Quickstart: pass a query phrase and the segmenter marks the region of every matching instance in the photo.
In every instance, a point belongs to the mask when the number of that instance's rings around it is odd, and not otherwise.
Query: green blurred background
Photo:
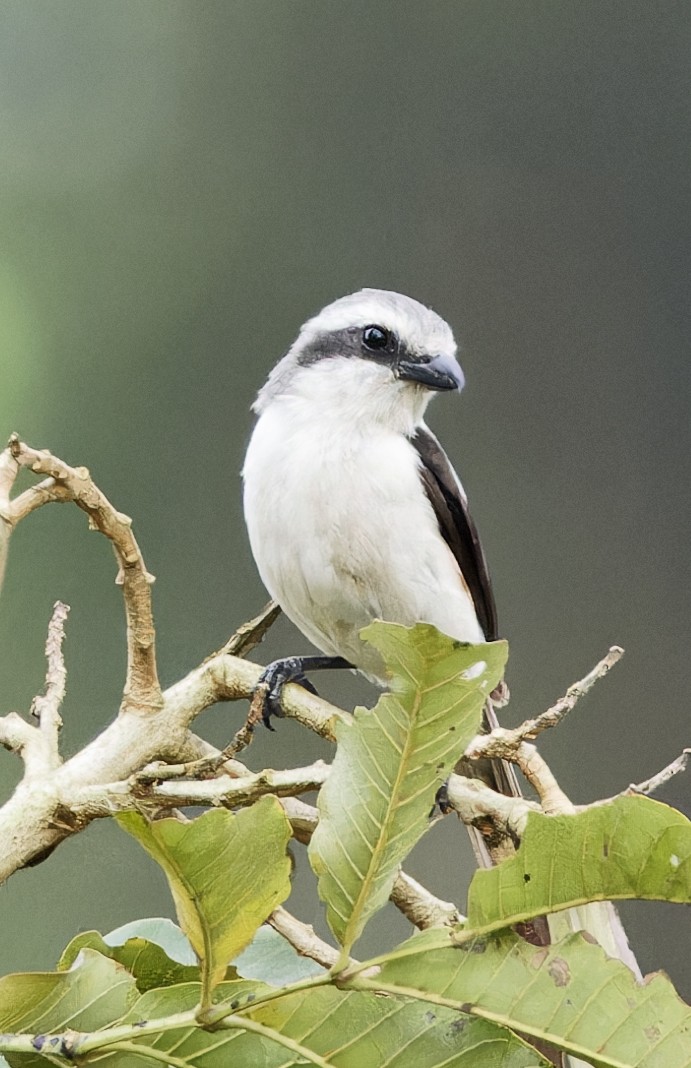
[[[541,747],[565,788],[578,803],[611,794],[655,772],[688,745],[689,332],[688,327],[691,9],[687,3],[448,0],[384,2],[312,0],[43,0],[6,0],[0,11],[0,362],[0,435],[16,430],[29,442],[89,468],[116,506],[131,515],[155,584],[161,678],[168,685],[193,667],[266,600],[246,543],[239,478],[253,395],[304,319],[329,300],[365,285],[400,289],[434,306],[456,329],[468,385],[461,400],[438,399],[430,416],[465,480],[491,563],[504,633],[511,642],[509,723],[542,710],[616,642],[628,651],[622,664]],[[45,625],[57,597],[71,604],[63,749],[73,752],[110,720],[118,705],[124,662],[123,617],[111,551],[74,508],[50,508],[31,517],[14,537],[0,615],[0,712],[26,710],[43,681]],[[0,971],[51,966],[72,934],[172,910],[161,875],[114,826],[101,822],[1,888]],[[691,992],[687,912],[642,904],[622,909],[644,969],[665,966],[683,991]],[[462,897],[471,865],[462,830],[450,819],[433,828],[407,866],[444,897]],[[247,757],[253,767],[304,763],[330,750],[288,722],[261,734]],[[198,726],[215,743],[226,742],[246,710],[224,705],[205,714]],[[335,675],[320,680],[323,695],[350,705],[373,696],[363,682]],[[299,851],[295,912],[320,926],[322,913]],[[359,947],[363,954],[407,933],[402,919],[386,913]],[[260,652],[262,657],[302,651],[307,643],[283,621]],[[689,777],[672,782],[661,796],[683,807],[689,799]],[[6,754],[0,761],[3,794],[16,782],[20,762]]]

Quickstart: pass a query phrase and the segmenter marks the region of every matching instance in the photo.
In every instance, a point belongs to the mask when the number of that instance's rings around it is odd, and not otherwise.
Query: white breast
[[[270,593],[311,642],[328,655],[341,655],[372,676],[382,675],[379,660],[358,638],[358,631],[375,617],[406,624],[424,620],[464,642],[484,640],[471,599],[459,573],[457,564],[438,531],[437,522],[419,479],[417,453],[404,435],[381,426],[358,427],[348,418],[329,418],[289,398],[269,405],[259,418],[248,449],[243,475],[245,482],[244,505],[251,546],[262,579]]]

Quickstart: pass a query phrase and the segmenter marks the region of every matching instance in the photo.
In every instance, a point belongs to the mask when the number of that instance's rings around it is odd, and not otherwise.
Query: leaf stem
[[[491,1011],[473,1003],[465,1003],[457,999],[447,998],[439,994],[434,994],[393,983],[381,982],[377,979],[358,978],[353,982],[348,982],[347,988],[363,991],[386,993],[393,996],[409,998],[442,1007],[446,1007],[491,1021],[513,1034],[513,1027],[522,1034],[531,1036],[548,1042],[560,1050],[580,1058],[593,1058],[593,1050],[571,1041],[562,1035],[553,1035],[524,1021],[509,1021],[504,1014]],[[603,1068],[631,1068],[630,1064],[608,1056],[597,1061]]]
[[[239,1017],[245,1012],[252,1012],[259,1006],[303,990],[306,990],[333,983],[333,974],[329,972],[322,975],[312,976],[285,987],[275,989],[268,993],[259,995],[245,1005],[231,1009],[231,1001],[218,1002],[201,1014],[198,1019],[204,1026],[213,1027],[221,1025],[224,1019],[231,1015]]]
[[[163,1050],[156,1049],[155,1047],[147,1046],[132,1042],[123,1041],[116,1043],[109,1047],[108,1052],[125,1052],[132,1053],[139,1057],[160,1062],[172,1068],[190,1068],[190,1061],[187,1059],[181,1059]],[[87,1063],[91,1059],[87,1056]]]
[[[313,1051],[287,1036],[282,1034],[271,1028],[252,1020],[236,1015],[225,1019],[221,1025],[221,1029],[240,1029],[256,1034],[284,1047],[319,1068],[333,1068],[332,1062],[328,1061]],[[256,1005],[256,1001],[252,1006]]]

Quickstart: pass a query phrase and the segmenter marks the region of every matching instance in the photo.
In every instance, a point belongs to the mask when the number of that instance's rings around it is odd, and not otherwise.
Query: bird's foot
[[[433,817],[438,809],[441,815],[446,815],[453,810],[453,806],[450,804],[448,796],[448,782],[444,782],[435,795],[435,802],[430,812],[430,818]]]
[[[274,730],[271,724],[271,717],[283,718],[284,714],[281,703],[282,691],[285,684],[289,682],[295,682],[316,696],[318,696],[317,690],[304,674],[306,659],[314,659],[296,656],[280,659],[272,662],[264,670],[260,676],[255,688],[255,695],[263,694],[261,701],[261,717],[264,724],[269,730]]]

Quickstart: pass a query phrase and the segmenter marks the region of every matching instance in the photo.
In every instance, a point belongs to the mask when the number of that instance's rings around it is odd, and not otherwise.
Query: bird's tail
[[[547,916],[538,917],[528,923],[519,925],[519,933],[532,943],[544,946],[556,942],[573,932],[584,931],[594,937],[608,955],[620,960],[628,966],[638,980],[642,980],[641,972],[616,909],[610,901],[590,903]],[[470,762],[463,758],[455,769],[461,774],[480,779],[494,791],[510,797],[522,797],[522,792],[513,766],[502,759],[481,759]],[[513,853],[517,844],[505,838],[498,840],[492,837],[490,823],[467,827],[479,867],[492,867]],[[507,703],[509,689],[501,682],[485,705],[483,724],[485,730],[492,730],[499,725],[494,707]],[[584,1062],[570,1056],[563,1059],[564,1068],[589,1068]]]

